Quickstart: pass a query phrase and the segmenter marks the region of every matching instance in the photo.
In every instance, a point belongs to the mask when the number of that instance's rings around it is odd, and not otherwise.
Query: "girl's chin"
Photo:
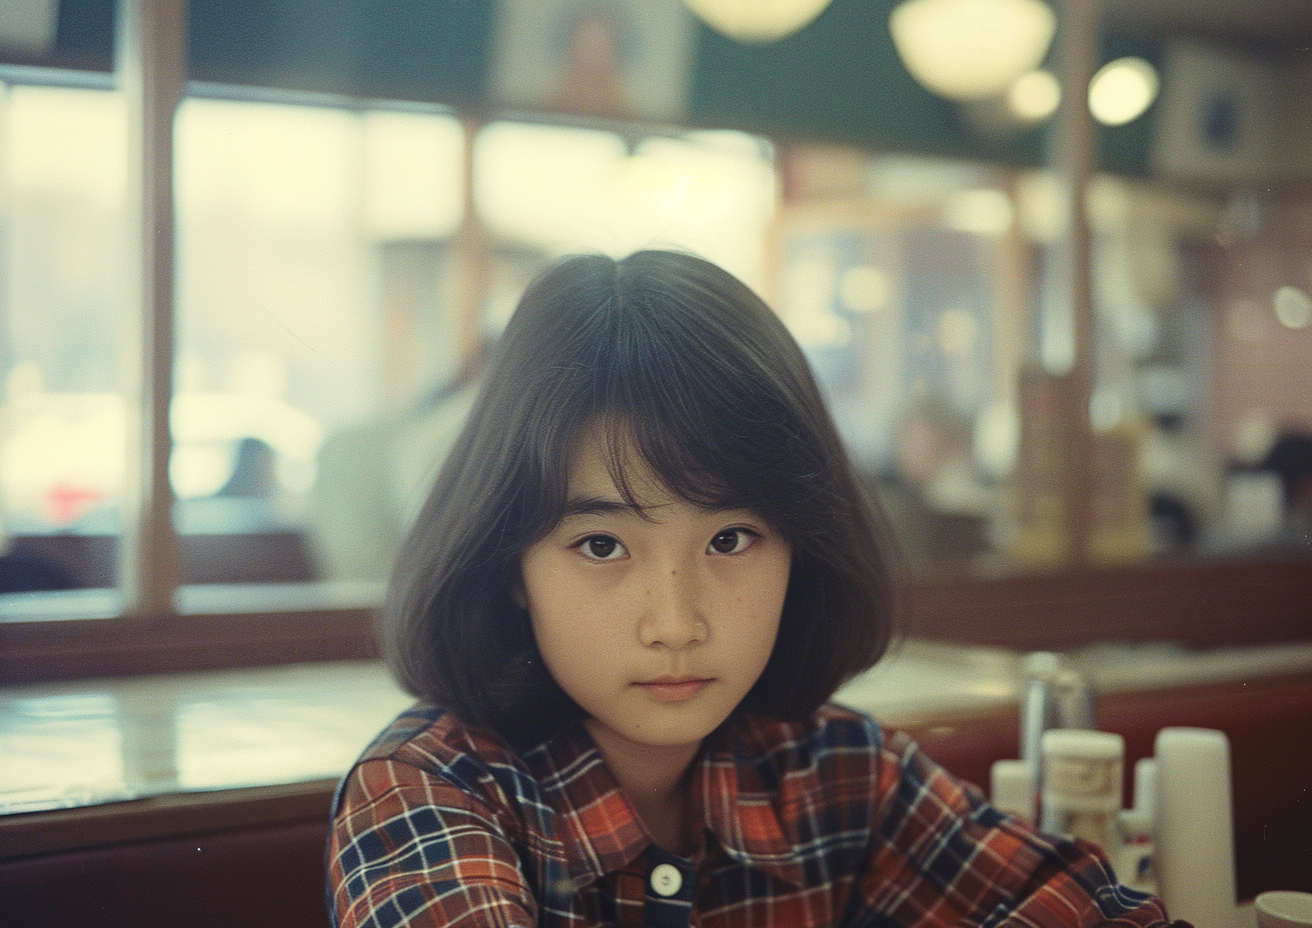
[[[702,741],[723,722],[724,718],[707,718],[672,720],[662,720],[649,724],[631,724],[632,719],[613,725],[593,717],[586,720],[585,725],[595,741],[602,745],[615,739],[648,749],[684,750],[699,747]]]

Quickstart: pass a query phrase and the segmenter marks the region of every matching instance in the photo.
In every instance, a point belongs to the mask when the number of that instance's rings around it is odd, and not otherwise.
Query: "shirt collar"
[[[636,859],[651,842],[632,804],[620,789],[600,753],[581,723],[574,723],[539,748],[545,761],[545,777],[539,774],[539,779],[560,815],[564,833],[555,836],[563,842],[572,886],[576,892],[605,875],[624,868]]]
[[[780,815],[778,784],[772,789],[756,744],[759,735],[750,721],[731,720],[710,736],[695,764],[694,793],[706,828],[732,860],[799,887],[805,879]],[[542,747],[550,772],[546,790],[556,793],[568,834],[557,836],[566,844],[571,882],[576,892],[609,873],[628,867],[652,842],[634,808],[620,788],[582,724],[574,724]]]
[[[701,800],[706,826],[732,858],[746,866],[796,886],[804,885],[804,875],[797,853],[796,842],[789,838],[781,808],[781,787],[765,755],[768,745],[761,725],[749,718],[733,717],[708,739],[699,770]]]

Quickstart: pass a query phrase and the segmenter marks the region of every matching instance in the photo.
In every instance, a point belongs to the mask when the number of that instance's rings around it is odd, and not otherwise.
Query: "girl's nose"
[[[662,572],[649,586],[639,628],[640,640],[645,647],[662,646],[674,650],[679,650],[705,641],[709,632],[697,593],[697,583],[682,570],[670,569]]]

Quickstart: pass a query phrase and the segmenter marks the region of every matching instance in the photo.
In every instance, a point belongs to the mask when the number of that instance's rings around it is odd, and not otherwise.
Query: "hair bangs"
[[[708,509],[750,506],[751,500],[724,472],[723,451],[699,435],[697,442],[691,441],[675,426],[637,417],[614,406],[610,411],[601,414],[599,433],[606,451],[606,460],[609,474],[624,501],[641,510],[645,502],[635,485],[634,465],[640,463],[668,491],[694,505]]]
[[[724,309],[706,301],[695,302],[660,292],[632,299],[622,290],[604,309],[607,333],[593,367],[595,404],[591,418],[604,428],[611,476],[626,502],[637,502],[629,473],[634,454],[669,491],[695,505],[710,508],[752,508],[771,518],[778,515],[780,493],[795,497],[799,480],[796,449],[808,443],[795,437],[802,431],[787,403],[779,402],[770,372],[757,364],[738,339],[720,338],[716,315]]]

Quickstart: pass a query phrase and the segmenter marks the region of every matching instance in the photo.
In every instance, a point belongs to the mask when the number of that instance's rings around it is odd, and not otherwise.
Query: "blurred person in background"
[[[319,453],[317,480],[310,494],[306,523],[307,540],[321,580],[380,583],[387,580],[399,546],[463,424],[476,392],[477,369],[469,369],[413,406],[400,412],[343,429],[327,438]]]
[[[972,423],[968,416],[937,395],[924,395],[910,402],[893,433],[893,472],[877,482],[875,493],[886,509],[904,555],[917,573],[964,568],[991,549],[989,533],[996,501],[996,491],[982,480],[973,458]]]
[[[1276,440],[1260,465],[1260,469],[1275,474],[1281,483],[1283,507],[1283,520],[1274,542],[1281,546],[1303,547],[1312,554],[1312,435],[1296,431],[1283,433]]]

